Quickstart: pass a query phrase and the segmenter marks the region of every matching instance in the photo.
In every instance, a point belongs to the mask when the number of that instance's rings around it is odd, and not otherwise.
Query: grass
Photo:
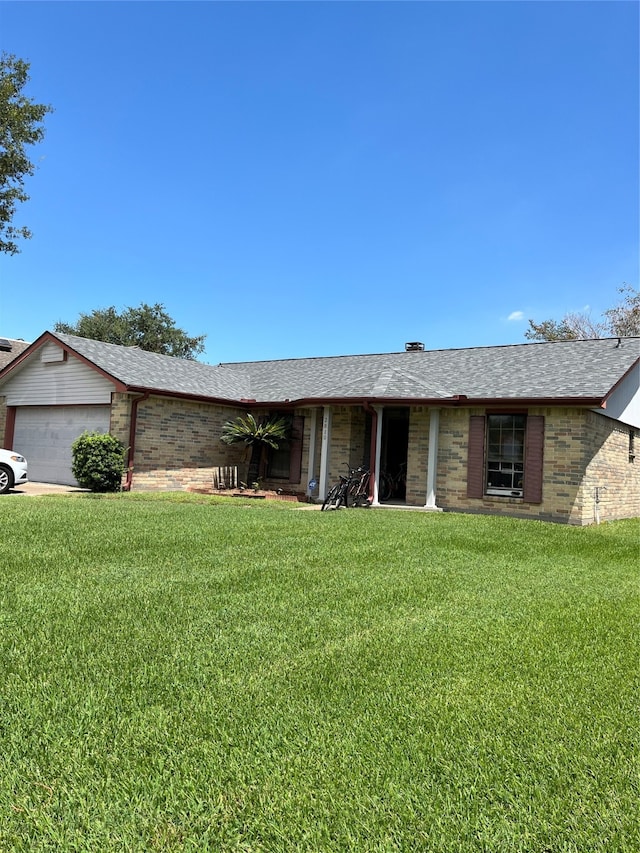
[[[0,851],[457,851],[544,853],[638,850],[638,523],[626,522],[579,529],[509,519],[387,511],[304,512],[285,504],[236,505],[200,495],[10,498],[2,501],[0,605]]]

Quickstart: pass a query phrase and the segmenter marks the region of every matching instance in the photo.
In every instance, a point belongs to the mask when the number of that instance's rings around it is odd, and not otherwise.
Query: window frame
[[[482,500],[498,500],[503,499],[520,500],[524,503],[541,504],[543,498],[545,419],[543,415],[532,415],[525,409],[513,409],[487,409],[484,414],[470,415],[469,424],[467,469],[467,497]],[[502,489],[496,494],[487,492],[487,447],[488,417],[495,414],[504,415],[525,415],[524,450],[522,496],[511,494],[512,490]]]
[[[486,413],[485,441],[484,494],[492,496],[524,497],[525,466],[525,442],[527,422],[527,415],[522,413],[501,413]],[[511,485],[499,485],[489,481],[508,477],[511,481]],[[510,425],[505,419],[511,419]]]

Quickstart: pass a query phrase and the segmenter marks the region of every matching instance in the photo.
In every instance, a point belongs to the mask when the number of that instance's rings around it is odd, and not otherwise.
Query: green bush
[[[89,489],[94,492],[114,492],[120,490],[122,478],[125,468],[124,455],[125,449],[122,443],[113,435],[94,432],[85,432],[72,443],[72,472],[81,487]]]

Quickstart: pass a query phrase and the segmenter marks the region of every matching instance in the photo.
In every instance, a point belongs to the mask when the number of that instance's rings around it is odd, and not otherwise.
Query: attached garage
[[[28,478],[33,482],[45,482],[69,485],[77,484],[71,472],[72,462],[71,446],[74,440],[85,431],[105,433],[110,431],[111,405],[114,382],[103,372],[96,369],[58,344],[45,342],[31,357],[17,360],[10,378],[3,385],[6,407],[6,421],[5,440],[28,459]]]
[[[29,467],[29,479],[33,482],[42,482],[75,485],[76,482],[71,472],[72,458],[71,446],[74,440],[85,431],[93,431],[103,433],[109,432],[110,420],[110,406],[24,406],[16,408],[13,446],[27,458]]]

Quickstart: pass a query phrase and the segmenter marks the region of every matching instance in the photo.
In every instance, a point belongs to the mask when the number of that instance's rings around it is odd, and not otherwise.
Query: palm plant
[[[243,443],[251,453],[247,476],[247,482],[252,483],[261,479],[264,474],[269,448],[278,449],[280,443],[288,438],[289,425],[287,419],[280,416],[259,421],[249,412],[246,416],[239,416],[233,420],[225,423],[222,428],[221,441],[227,445]]]

